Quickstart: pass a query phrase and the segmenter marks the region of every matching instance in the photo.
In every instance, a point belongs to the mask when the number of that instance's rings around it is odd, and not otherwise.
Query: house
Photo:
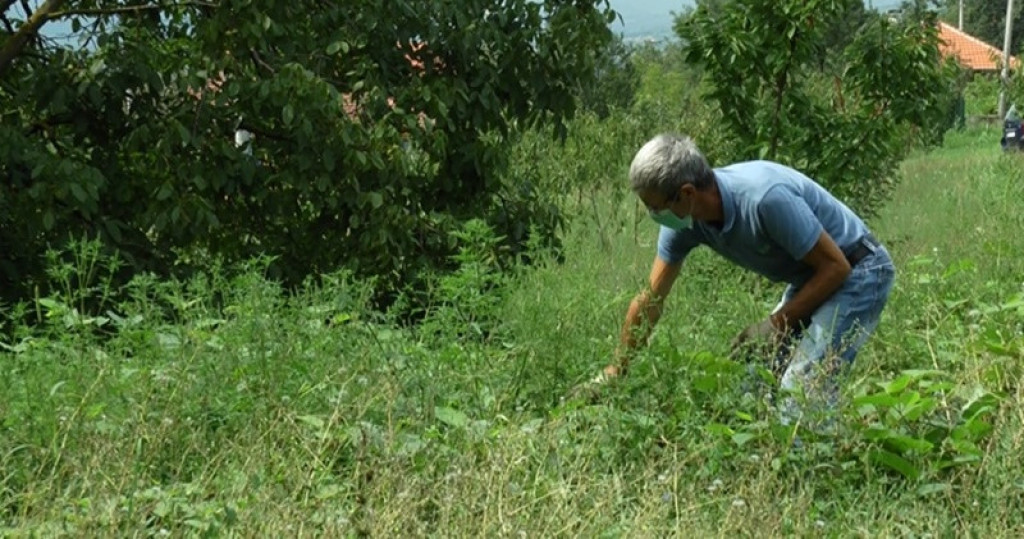
[[[975,73],[998,73],[1003,68],[1003,52],[999,49],[946,23],[939,21],[940,53],[945,57],[954,57],[961,66]],[[1016,71],[1020,66],[1020,60],[1011,55],[1010,60],[1010,68]]]
[[[956,124],[961,127],[968,121],[964,91],[964,86],[967,81],[979,75],[989,79],[999,79],[1004,65],[1003,51],[946,23],[939,21],[939,51],[944,58],[954,58],[966,72],[964,77],[960,80],[960,93],[956,103],[954,112]],[[979,115],[972,115],[970,119],[973,123],[979,121],[990,124],[1002,121],[1003,110],[997,110],[996,104],[985,99],[984,102],[975,104],[983,113]],[[1021,65],[1020,59],[1011,55],[1008,62],[1011,71],[1017,71]],[[998,106],[1002,108],[1002,101]]]

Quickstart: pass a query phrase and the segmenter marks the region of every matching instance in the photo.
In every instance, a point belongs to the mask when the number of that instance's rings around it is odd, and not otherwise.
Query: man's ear
[[[691,183],[686,183],[680,187],[680,192],[688,197],[693,197],[697,192],[696,187]]]

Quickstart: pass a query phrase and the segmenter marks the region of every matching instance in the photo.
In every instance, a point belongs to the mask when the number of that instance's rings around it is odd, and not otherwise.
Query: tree
[[[688,60],[705,68],[710,89],[707,95],[719,103],[733,136],[748,143],[743,158],[770,158],[790,163],[814,176],[869,214],[891,186],[892,173],[908,147],[908,133],[919,132],[922,139],[934,144],[944,131],[952,80],[938,53],[936,25],[914,21],[893,23],[879,16],[861,27],[856,37],[835,54],[835,68],[822,73],[820,60],[827,34],[851,8],[852,0],[736,0],[717,14],[699,5],[691,16],[677,19],[675,29],[686,44]]]
[[[595,80],[578,88],[578,96],[582,107],[595,113],[600,118],[605,118],[610,114],[612,109],[628,109],[633,103],[639,83],[639,74],[635,64],[634,55],[636,48],[625,43],[621,37],[616,36],[609,45],[595,52]]]
[[[0,188],[0,246],[19,255],[0,264],[4,294],[22,291],[41,279],[41,252],[73,235],[97,236],[128,260],[131,269],[166,273],[218,257],[233,261],[260,254],[275,257],[272,273],[291,282],[342,267],[378,277],[392,289],[428,270],[444,268],[453,247],[448,232],[473,216],[490,219],[513,248],[526,240],[531,223],[552,234],[558,217],[516,185],[502,185],[503,136],[515,128],[549,121],[560,127],[575,111],[574,93],[594,77],[595,55],[612,39],[608,25],[614,15],[605,1],[432,1],[397,4],[380,0],[353,0],[327,3],[314,0],[189,1],[129,4],[111,0],[71,0],[44,4],[35,13],[18,15],[9,0],[1,6],[11,24],[2,49],[13,51],[0,83],[0,172],[9,179]],[[90,48],[73,51],[36,38],[32,29],[20,45],[13,40],[38,14],[45,21],[66,20],[95,37]],[[240,128],[256,136],[249,153],[235,147],[233,135]]]
[[[835,13],[826,19],[815,21],[821,39],[808,44],[813,51],[812,55],[816,58],[817,69],[823,73],[830,72],[830,63],[842,63],[837,60],[843,52],[853,41],[862,29],[879,17],[876,13],[868,11],[863,2],[842,2],[835,7]],[[717,20],[728,15],[730,11],[743,8],[743,4],[733,0],[696,0],[696,6],[701,8],[702,16]],[[687,8],[675,20],[677,26],[684,24],[694,15],[696,8]]]

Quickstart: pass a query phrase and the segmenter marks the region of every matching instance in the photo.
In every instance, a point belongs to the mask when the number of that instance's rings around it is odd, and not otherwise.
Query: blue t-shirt
[[[681,263],[692,249],[701,244],[706,245],[727,259],[776,282],[785,282],[799,287],[813,276],[813,268],[801,261],[816,243],[822,231],[826,231],[843,251],[850,249],[868,230],[864,222],[856,214],[817,183],[798,171],[780,164],[766,161],[750,161],[713,169],[723,205],[723,221],[721,229],[704,222],[694,221],[692,228],[678,231],[661,226],[658,243],[658,257],[672,265]]]

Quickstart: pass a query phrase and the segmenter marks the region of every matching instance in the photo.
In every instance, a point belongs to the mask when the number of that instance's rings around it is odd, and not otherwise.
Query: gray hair
[[[689,136],[664,133],[656,136],[638,150],[630,166],[629,175],[632,190],[637,193],[644,190],[649,190],[668,195],[672,195],[688,182],[701,191],[714,184],[714,173],[708,162]]]

